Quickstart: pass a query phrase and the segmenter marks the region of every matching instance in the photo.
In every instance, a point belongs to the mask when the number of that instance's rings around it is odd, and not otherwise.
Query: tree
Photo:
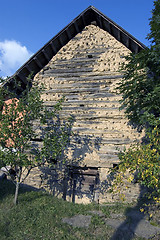
[[[154,1],[154,8],[152,12],[152,17],[150,20],[150,26],[151,32],[147,37],[151,42],[151,46],[141,51],[137,54],[131,54],[126,58],[128,62],[123,66],[124,78],[122,82],[120,83],[118,88],[122,96],[122,108],[125,108],[125,111],[130,121],[138,126],[137,127],[145,128],[147,142],[132,146],[126,151],[119,153],[120,163],[118,169],[116,169],[116,177],[114,182],[114,186],[119,186],[120,187],[125,177],[131,182],[136,174],[136,181],[152,190],[147,197],[152,198],[155,202],[160,202],[160,184],[159,180],[160,174],[160,106],[160,0]]]
[[[45,163],[48,159],[49,154],[51,157],[53,151],[55,154],[54,158],[61,152],[56,149],[60,148],[62,152],[62,146],[55,144],[57,141],[56,134],[53,134],[50,136],[52,152],[49,152],[45,143],[42,151],[37,147],[32,145],[32,141],[36,136],[35,130],[33,127],[33,123],[36,119],[38,121],[40,126],[43,125],[43,130],[42,141],[45,142],[46,140],[46,135],[49,139],[49,133],[53,130],[53,126],[49,128],[47,125],[47,129],[44,124],[48,123],[49,119],[55,119],[55,127],[57,122],[58,114],[61,108],[62,99],[50,110],[44,107],[43,102],[41,98],[41,94],[44,88],[35,83],[28,78],[28,83],[25,90],[22,93],[21,97],[17,98],[14,93],[9,92],[5,87],[0,87],[0,106],[1,110],[0,115],[0,160],[3,164],[3,166],[11,166],[12,172],[7,171],[11,177],[16,186],[14,202],[16,205],[18,197],[19,186],[29,174],[30,170],[34,167],[39,166]],[[65,138],[66,135],[66,131],[61,131],[61,138]],[[63,148],[67,140],[62,143]],[[14,169],[14,177],[12,175]]]
[[[147,37],[151,42],[151,46],[141,51],[137,54],[132,53],[126,58],[128,63],[123,66],[124,77],[118,88],[120,92],[123,96],[121,101],[122,105],[121,107],[126,109],[125,111],[130,121],[135,124],[139,127],[144,127],[153,126],[157,125],[157,121],[159,121],[160,113],[160,0],[154,2],[155,9],[152,12],[152,17],[150,20],[150,27],[151,31]]]

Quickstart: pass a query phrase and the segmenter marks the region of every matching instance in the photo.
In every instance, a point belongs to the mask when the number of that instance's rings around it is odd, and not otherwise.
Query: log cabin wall
[[[69,163],[67,167],[68,171],[67,176],[57,171],[56,167],[51,169],[46,168],[34,169],[26,183],[36,187],[46,189],[55,195],[61,196],[70,201],[87,203],[93,201],[101,202],[118,200],[118,196],[113,196],[105,192],[108,186],[106,181],[109,168],[117,165],[119,161],[117,154],[120,149],[128,148],[133,143],[140,140],[142,135],[130,126],[123,112],[119,110],[121,97],[115,89],[119,81],[121,81],[123,76],[119,69],[121,65],[125,60],[125,56],[131,51],[107,32],[94,25],[87,26],[63,47],[58,52],[40,72],[35,75],[34,80],[45,84],[46,90],[42,97],[46,106],[52,107],[62,96],[66,96],[63,104],[63,108],[60,114],[60,120],[66,120],[71,114],[74,118],[74,123],[72,129],[74,134],[66,152]],[[127,201],[131,201],[137,198],[139,194],[140,187],[136,184],[126,190]]]

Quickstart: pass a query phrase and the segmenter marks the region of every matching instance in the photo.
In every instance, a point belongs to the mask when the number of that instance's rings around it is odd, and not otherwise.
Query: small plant
[[[150,132],[148,132],[148,143],[146,144],[140,144],[134,145],[127,150],[119,153],[120,163],[118,167],[119,168],[115,170],[115,178],[113,186],[113,189],[118,191],[121,192],[120,188],[124,185],[125,185],[125,180],[126,180],[130,183],[135,181],[148,188],[146,195],[148,199],[152,200],[157,203],[160,203],[160,180],[159,182],[160,174],[160,130],[157,126]]]

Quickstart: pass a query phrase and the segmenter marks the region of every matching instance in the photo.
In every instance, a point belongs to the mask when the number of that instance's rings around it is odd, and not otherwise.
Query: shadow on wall
[[[92,160],[92,154],[94,150],[99,151],[103,139],[104,148],[101,155],[104,165],[107,157],[107,161],[111,161],[115,154],[114,152],[110,154],[106,154],[105,144],[109,147],[114,141],[119,145],[120,142],[128,144],[128,137],[124,138],[119,129],[114,122],[112,118],[119,116],[117,104],[118,104],[117,94],[115,90],[116,84],[122,77],[122,73],[119,72],[120,63],[124,63],[124,56],[129,51],[116,40],[109,35],[94,26],[88,26],[85,30],[78,34],[70,43],[60,50],[52,60],[37,77],[38,80],[46,83],[48,88],[44,97],[48,105],[57,99],[61,95],[65,96],[66,101],[71,102],[67,106],[65,111],[61,112],[61,117],[65,118],[72,112],[76,112],[76,116],[79,122],[84,124],[78,124],[84,134],[93,132],[93,135],[89,134],[85,135],[78,134],[71,134],[71,130],[73,123],[69,127],[68,131],[69,135],[68,142],[63,151],[53,158],[51,157],[50,167],[46,166],[40,168],[41,172],[42,188],[47,189],[54,195],[62,197],[76,202],[77,198],[81,199],[87,195],[87,199],[98,201],[99,187],[99,177],[98,168],[99,164],[92,163],[86,166],[85,161],[86,155],[90,155]],[[59,120],[59,129],[55,128],[54,133],[57,134],[63,125],[68,128],[67,124]],[[102,137],[93,137],[94,133]],[[101,124],[100,130],[95,125]],[[113,133],[108,140],[109,133]],[[111,125],[113,121],[113,127]],[[106,139],[104,139],[106,133]]]
[[[97,137],[98,138],[93,139],[93,137],[88,135],[82,136],[77,133],[75,135],[72,131],[72,127],[75,120],[73,115],[69,124],[67,121],[62,121],[58,115],[57,120],[48,122],[47,128],[41,128],[41,139],[46,133],[44,131],[52,129],[52,134],[56,136],[56,141],[57,146],[60,146],[61,150],[56,152],[56,155],[53,148],[50,145],[50,156],[48,156],[48,164],[38,168],[41,172],[41,189],[48,190],[52,194],[57,197],[61,197],[65,200],[68,200],[76,203],[78,199],[88,198],[89,202],[98,200],[97,192],[99,181],[98,167],[94,167],[92,166],[88,167],[83,164],[86,154],[92,154],[92,153],[96,147],[97,151],[100,147],[101,142],[101,138]],[[32,148],[37,147],[36,139]],[[64,131],[65,129],[65,143],[63,137]]]
[[[116,93],[113,90],[117,82],[122,77],[122,73],[119,73],[119,64],[124,61],[123,56],[128,52],[127,48],[122,46],[120,43],[107,33],[97,27],[93,26],[88,26],[63,48],[60,50],[47,66],[42,70],[36,78],[40,81],[44,81],[48,87],[46,91],[45,100],[49,104],[61,94],[65,96],[66,101],[70,102],[66,110],[62,114],[65,119],[70,112],[77,112],[77,117],[79,122],[83,121],[84,125],[80,124],[81,128],[84,128],[84,132],[92,132],[100,136],[107,131],[110,125],[110,120],[115,111],[119,109],[114,105],[115,103],[107,105],[111,97],[116,97]],[[54,195],[63,195],[64,200],[70,197],[72,201],[76,201],[76,197],[81,198],[87,194],[90,200],[97,199],[97,186],[99,181],[98,164],[91,163],[92,167],[87,164],[87,168],[83,163],[87,154],[92,155],[94,147],[98,152],[102,141],[101,137],[94,137],[90,134],[84,135],[72,135],[68,144],[63,153],[59,155],[57,159],[53,159],[56,163],[52,165],[49,169],[45,168],[41,168],[42,173],[42,186],[49,189]],[[107,120],[108,126],[102,126],[100,130],[93,125],[100,123],[106,125],[100,122]],[[111,139],[107,139],[109,143],[114,141],[111,135]],[[115,140],[118,134],[115,128],[116,135]],[[78,106],[76,102],[79,102]],[[128,139],[123,140],[128,141]]]
[[[54,153],[54,146],[50,145],[47,146],[50,151],[50,155],[48,155],[48,164],[43,166],[39,167],[41,174],[41,188],[48,191],[55,196],[74,202],[81,202],[88,203],[94,201],[99,203],[99,199],[100,195],[106,197],[106,201],[120,201],[118,194],[114,195],[107,192],[111,187],[114,175],[109,175],[106,170],[106,179],[100,182],[99,175],[99,170],[98,165],[91,164],[92,166],[85,165],[85,159],[87,154],[91,156],[94,151],[99,151],[101,144],[102,138],[97,137],[93,139],[93,135],[81,135],[77,133],[75,135],[72,131],[72,127],[75,120],[73,115],[69,123],[61,120],[58,115],[56,121],[52,120],[48,122],[48,126],[44,128],[41,128],[41,139],[45,135],[46,130],[52,130],[52,134],[56,137],[56,142],[58,151]],[[131,184],[127,190],[125,190],[126,199],[130,202],[134,200],[138,197],[140,190],[138,183],[134,184]],[[33,146],[37,148],[36,140]],[[46,144],[50,144],[49,140]],[[63,135],[65,131],[65,135]]]

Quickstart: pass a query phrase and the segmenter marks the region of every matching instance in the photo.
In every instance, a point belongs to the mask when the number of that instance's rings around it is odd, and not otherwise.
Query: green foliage
[[[120,164],[119,165],[118,170],[116,170],[116,177],[114,181],[114,187],[115,189],[115,185],[117,189],[121,187],[126,179],[130,182],[134,182],[135,180],[143,186],[147,187],[150,191],[147,192],[147,198],[152,199],[159,204],[160,200],[160,180],[159,182],[160,174],[160,129],[156,127],[149,133],[148,134],[148,144],[140,144],[134,145],[124,152],[120,152],[119,156],[120,160]]]
[[[41,150],[41,156],[42,158],[47,160],[52,163],[55,162],[55,163],[61,159],[59,158],[63,159],[64,164],[65,164],[65,160],[64,151],[69,143],[70,141],[71,132],[73,121],[72,117],[71,119],[70,117],[67,122],[61,122],[59,118],[59,116],[57,116],[57,118],[53,120],[48,120],[47,125],[47,127],[43,130],[45,131],[43,141],[43,146]],[[62,155],[63,153],[63,157]]]
[[[113,187],[120,192],[120,188],[125,181],[125,177],[130,182],[134,181],[135,177],[137,182],[151,190],[148,194],[148,197],[158,203],[160,202],[160,180],[159,182],[160,174],[160,0],[154,1],[155,8],[152,12],[152,17],[150,20],[150,27],[151,31],[147,38],[151,41],[151,46],[141,51],[137,54],[131,54],[126,58],[127,64],[123,66],[124,78],[122,82],[120,83],[118,88],[122,96],[122,108],[125,108],[125,111],[129,119],[133,123],[138,127],[145,128],[148,139],[147,144],[142,143],[131,147],[126,151],[119,154],[120,161],[119,167],[116,171],[116,175]]]
[[[23,167],[34,166],[34,161],[28,158],[27,150],[31,149],[31,145],[30,140],[35,137],[36,137],[35,133],[33,129],[33,120],[37,119],[41,119],[44,117],[42,113],[43,107],[43,102],[40,97],[42,89],[39,88],[34,84],[30,90],[28,85],[23,93],[22,97],[18,99],[13,95],[9,93],[7,89],[1,88],[3,98],[0,103],[2,110],[0,113],[0,136],[1,154],[0,152],[1,159],[4,163],[4,165],[9,165],[16,170],[18,166],[19,167]],[[6,102],[6,97],[9,98]]]
[[[157,68],[157,73],[153,74],[152,70],[155,70],[156,66],[155,60],[152,64],[152,68],[148,68],[148,65],[146,64],[152,57],[153,52],[150,53],[149,49],[142,50],[138,55],[132,54],[127,57],[128,64],[124,68],[125,72],[124,73],[124,79],[119,85],[119,90],[122,95],[121,108],[125,108],[125,112],[130,121],[140,127],[146,127],[149,125],[153,125],[157,124],[154,121],[159,119],[160,115],[160,79],[158,75],[160,72],[160,65],[158,66],[159,70]],[[151,60],[150,65],[151,67]]]
[[[150,30],[151,30],[149,34],[148,35],[148,39],[152,40],[152,43],[157,44],[159,44],[160,42],[160,33],[159,29],[160,23],[160,2],[159,0],[155,0],[157,1],[154,1],[154,7],[155,7],[152,11],[152,18],[150,20]]]
[[[69,136],[68,128],[67,127],[71,126],[70,122],[62,125],[61,121],[59,119],[58,115],[61,108],[62,102],[64,101],[63,97],[51,110],[44,107],[43,100],[41,99],[41,95],[44,90],[44,86],[39,86],[38,83],[31,82],[28,77],[28,84],[18,100],[14,94],[14,93],[9,92],[7,88],[3,87],[0,88],[0,109],[1,107],[0,116],[0,159],[1,165],[5,166],[9,166],[15,171],[15,175],[13,180],[16,186],[15,199],[15,204],[17,201],[18,191],[19,185],[28,175],[31,169],[34,167],[42,165],[52,157],[57,158],[58,155],[60,155],[66,146]],[[39,123],[39,129],[41,129],[41,140],[43,143],[43,148],[41,149],[32,142],[32,140],[38,138],[33,124],[35,120]],[[7,173],[10,175],[10,172]]]
[[[160,115],[160,0],[154,1],[155,8],[152,13],[152,18],[150,21],[151,33],[147,36],[151,41],[151,45],[150,47],[140,51],[138,54],[131,54],[126,58],[127,62],[123,67],[124,77],[123,81],[119,85],[119,90],[123,97],[121,102],[122,104],[122,108],[125,108],[125,111],[129,119],[138,126],[145,127],[149,125],[154,126],[156,125],[156,121],[159,119]]]

